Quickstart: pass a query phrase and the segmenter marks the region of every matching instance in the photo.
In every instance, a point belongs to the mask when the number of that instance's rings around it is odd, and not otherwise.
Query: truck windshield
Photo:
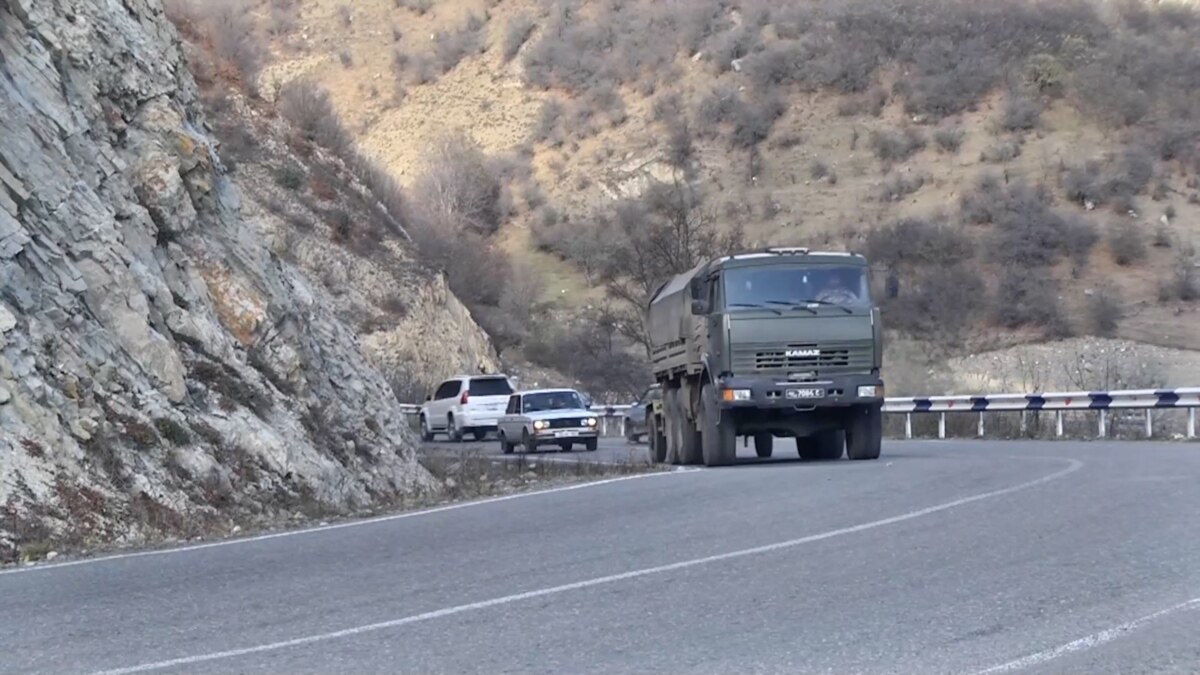
[[[551,410],[572,409],[582,409],[586,408],[579,394],[573,391],[558,391],[552,392],[529,393],[523,396],[523,412],[527,413]]]
[[[810,303],[848,307],[870,306],[869,286],[865,267],[838,265],[813,265],[805,266],[776,264],[770,265],[726,269],[723,273],[725,304],[728,308],[778,307],[784,305],[806,306]]]

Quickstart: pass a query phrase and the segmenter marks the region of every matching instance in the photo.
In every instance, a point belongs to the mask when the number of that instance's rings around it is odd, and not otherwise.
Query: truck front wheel
[[[723,415],[718,403],[716,390],[711,384],[705,384],[701,392],[702,406],[701,412],[703,425],[702,442],[703,461],[706,466],[720,466],[732,464],[736,457],[736,431],[731,414],[727,412]]]
[[[754,441],[756,454],[760,458],[770,458],[773,453],[773,436],[769,433],[759,433],[754,435]]]
[[[872,405],[853,408],[846,425],[846,438],[847,454],[851,460],[871,460],[876,459],[880,456],[882,435],[882,413],[879,405]]]

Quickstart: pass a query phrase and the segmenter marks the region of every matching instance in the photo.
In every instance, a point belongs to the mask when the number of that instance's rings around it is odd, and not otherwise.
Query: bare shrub
[[[268,27],[268,32],[272,35],[277,37],[289,34],[294,30],[298,19],[297,14],[298,10],[293,0],[271,0],[268,16],[269,20]]]
[[[343,67],[348,69],[352,67],[354,64],[352,53],[347,49],[342,49],[338,51],[338,57],[340,62]]]
[[[782,115],[786,108],[782,100],[773,94],[767,94],[754,99],[746,100],[737,99],[741,102],[735,107],[731,114],[731,119],[733,126],[730,141],[735,148],[751,148],[756,146],[768,136],[775,121]]]
[[[826,162],[820,159],[814,159],[809,166],[809,176],[814,180],[820,180],[830,174],[830,168]]]
[[[1090,202],[1096,205],[1111,203],[1126,206],[1130,200],[1144,189],[1153,176],[1153,160],[1144,150],[1129,149],[1118,158],[1110,156],[1103,161],[1095,160],[1087,162],[1082,166],[1068,170],[1062,177],[1062,187],[1068,198],[1080,203]]]
[[[1010,161],[1021,155],[1022,149],[1020,140],[1015,138],[1006,138],[997,141],[980,152],[980,161],[991,163],[1002,163]]]
[[[396,8],[405,8],[419,15],[423,15],[434,5],[434,0],[394,0]]]
[[[257,79],[266,58],[266,49],[256,27],[250,7],[236,0],[167,0],[164,4],[164,12],[184,36],[208,47],[215,61],[213,71],[217,76],[239,84],[251,94],[257,94]]]
[[[544,102],[539,110],[537,118],[532,128],[532,138],[537,142],[550,142],[554,145],[560,145],[563,139],[560,129],[561,120],[563,115],[563,105],[553,98]]]
[[[522,13],[510,20],[505,29],[502,45],[502,59],[507,62],[514,58],[529,38],[536,27],[534,20],[528,14]]]
[[[353,24],[353,9],[347,4],[338,5],[337,12],[338,16],[343,26],[348,28]]]
[[[959,149],[963,141],[965,133],[961,127],[943,127],[935,130],[933,136],[935,141],[939,148],[947,152],[956,153]]]
[[[846,117],[864,114],[879,118],[888,100],[888,93],[880,87],[875,87],[860,95],[842,99],[838,105],[838,114]]]
[[[456,30],[436,33],[434,37],[434,52],[433,59],[439,71],[444,74],[452,70],[464,58],[469,55],[480,52],[482,47],[481,30],[483,22],[473,15],[468,20],[467,24]]]
[[[1018,328],[1024,326],[1059,326],[1065,321],[1059,305],[1057,283],[1044,271],[1016,266],[1008,266],[1003,268],[993,305],[993,318],[1001,326],[1007,328]]]
[[[1131,221],[1122,220],[1110,226],[1108,232],[1108,244],[1114,262],[1121,266],[1127,266],[1135,264],[1145,258],[1147,251],[1143,235]]]
[[[897,201],[919,190],[924,184],[926,179],[924,175],[913,173],[903,173],[891,172],[882,182],[879,192],[879,198],[883,201]]]
[[[433,59],[429,56],[424,54],[411,55],[398,49],[393,53],[392,66],[392,71],[396,79],[398,91],[406,84],[418,85],[425,84],[433,80],[437,70]]]
[[[284,85],[280,90],[277,102],[278,109],[282,117],[292,123],[300,132],[305,140],[323,147],[342,157],[347,157],[352,154],[354,147],[352,136],[344,127],[326,91],[309,80],[294,80]]]
[[[960,344],[964,333],[986,303],[986,289],[977,270],[961,263],[948,265],[934,265],[913,270],[903,293],[885,302],[883,307],[885,324],[889,327],[949,346]]]
[[[413,193],[420,195],[420,206],[426,218],[441,223],[449,223],[485,236],[494,233],[499,228],[504,215],[500,207],[501,183],[492,172],[486,157],[474,141],[463,133],[451,133],[438,138],[430,147],[425,157],[425,169],[413,184]]]
[[[1122,302],[1119,294],[1114,288],[1105,287],[1096,290],[1089,296],[1087,306],[1088,318],[1092,332],[1098,336],[1111,337],[1116,333],[1119,323],[1123,316]]]
[[[972,239],[961,231],[952,227],[917,218],[904,218],[870,231],[867,236],[866,245],[867,254],[872,261],[890,267],[909,265],[926,266],[948,266],[968,260],[974,256]]]
[[[1025,131],[1034,129],[1038,126],[1042,109],[1041,104],[1035,100],[1018,94],[1010,95],[1004,106],[999,122],[1000,129],[1010,132]]]
[[[871,143],[873,151],[881,161],[889,162],[906,160],[919,151],[925,148],[927,142],[923,133],[915,127],[905,127],[898,130],[889,130],[873,132],[871,136]]]

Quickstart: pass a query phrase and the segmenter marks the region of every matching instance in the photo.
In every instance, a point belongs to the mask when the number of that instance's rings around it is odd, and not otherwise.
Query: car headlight
[[[536,430],[541,430],[547,428],[548,422],[542,420],[538,420],[533,422],[533,428]]]
[[[598,422],[596,417],[590,417],[585,419],[585,425],[592,427],[596,426]]]

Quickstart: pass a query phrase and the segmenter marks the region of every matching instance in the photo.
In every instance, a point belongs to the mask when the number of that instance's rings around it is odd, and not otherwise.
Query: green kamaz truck
[[[715,258],[669,280],[656,291],[647,306],[647,325],[655,379],[662,386],[662,397],[646,409],[652,461],[717,466],[734,462],[737,438],[752,439],[758,457],[771,457],[775,438],[794,438],[799,456],[805,459],[876,459],[880,455],[884,389],[881,377],[882,335],[879,311],[871,300],[868,262],[861,255],[839,252],[816,252],[796,247],[767,249]]]

